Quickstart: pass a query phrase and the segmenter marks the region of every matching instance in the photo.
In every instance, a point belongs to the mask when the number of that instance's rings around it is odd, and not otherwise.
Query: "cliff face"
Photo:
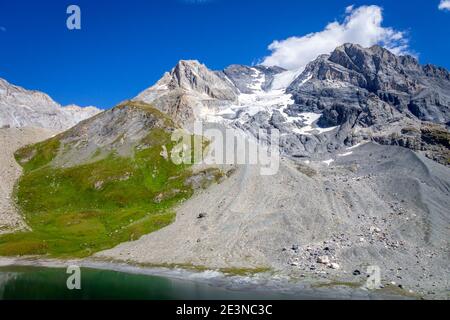
[[[425,152],[427,156],[444,164],[448,164],[448,147],[436,140],[421,139],[420,135],[411,135],[411,132],[431,131],[446,132],[450,119],[450,73],[445,69],[430,65],[421,66],[416,59],[410,56],[396,56],[386,49],[376,46],[365,48],[350,43],[336,49],[329,55],[320,56],[308,65],[304,71],[287,89],[295,101],[289,108],[292,114],[306,111],[320,113],[321,117],[316,124],[321,127],[339,126],[337,133],[327,138],[328,149],[340,148],[342,144],[352,144],[362,139],[375,141],[386,144],[398,145]]]
[[[303,74],[289,86],[288,91],[294,94],[299,105],[316,106],[323,109],[341,103],[359,104],[366,102],[369,95],[374,95],[381,101],[389,105],[408,116],[413,116],[423,121],[428,121],[445,124],[450,120],[450,73],[445,69],[429,65],[421,66],[416,59],[410,56],[396,56],[386,49],[376,46],[369,48],[363,48],[357,45],[347,44],[338,48],[328,56],[322,56],[308,65]],[[301,85],[301,80],[311,76],[308,85]],[[334,102],[327,101],[327,97],[332,97]],[[353,96],[349,96],[349,92],[354,92]],[[324,100],[318,99],[323,95]]]

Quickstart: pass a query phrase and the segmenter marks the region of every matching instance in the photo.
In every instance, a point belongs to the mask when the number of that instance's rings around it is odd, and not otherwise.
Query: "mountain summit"
[[[329,55],[322,55],[308,65],[304,71],[287,89],[295,101],[288,109],[291,114],[310,112],[321,114],[317,124],[324,127],[335,126],[339,128],[335,135],[329,136],[325,139],[329,150],[364,140],[371,140],[384,144],[398,145],[424,152],[427,156],[444,164],[449,164],[449,136],[447,128],[450,118],[450,73],[445,69],[430,65],[421,66],[416,59],[410,56],[398,56],[379,46],[367,48],[352,44],[346,44],[337,48]],[[304,149],[298,145],[299,153]]]
[[[157,83],[137,96],[135,100],[150,103],[187,128],[196,120],[221,123],[244,131],[252,135],[260,129],[278,129],[282,134],[280,145],[284,155],[296,157],[314,157],[328,154],[364,141],[374,141],[384,144],[398,145],[422,152],[430,158],[448,165],[449,136],[447,128],[450,120],[450,74],[446,69],[430,65],[422,66],[413,56],[398,56],[379,46],[366,48],[353,44],[343,44],[329,54],[320,56],[308,64],[301,74],[277,67],[232,65],[221,71],[213,71],[197,61],[181,61]]]
[[[217,109],[226,104],[236,101],[238,92],[233,85],[220,77],[214,72],[210,70],[204,65],[195,60],[181,60],[171,71],[167,73],[153,86],[139,94],[134,100],[150,103],[176,120],[181,123],[188,123],[200,118],[205,114]]]

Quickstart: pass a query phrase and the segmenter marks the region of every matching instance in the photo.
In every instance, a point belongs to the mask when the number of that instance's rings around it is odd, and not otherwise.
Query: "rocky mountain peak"
[[[403,70],[408,70],[411,72],[421,72],[421,68],[417,60],[411,56],[397,56],[388,50],[380,46],[376,45],[369,48],[364,48],[356,44],[346,44],[335,49],[331,54],[329,60],[349,69],[368,74],[375,74],[381,71],[396,72],[400,72]]]
[[[163,78],[158,82],[156,88],[159,89],[164,88],[164,86],[171,90],[180,89],[187,92],[195,92],[201,94],[205,94],[212,98],[219,99],[229,99],[235,92],[234,88],[228,83],[219,77],[218,77],[216,73],[210,70],[203,64],[196,60],[180,60],[177,64],[170,72],[165,74]],[[148,90],[152,91],[156,87],[153,87]]]
[[[212,71],[196,60],[181,60],[154,85],[137,96],[134,100],[151,104],[186,128],[196,120],[223,121],[232,126],[236,126],[250,133],[259,128],[275,127],[283,132],[281,146],[288,155],[302,156],[330,152],[357,143],[362,139],[371,139],[379,142],[395,141],[385,137],[393,135],[403,136],[404,128],[413,126],[419,130],[425,121],[440,124],[450,123],[450,83],[448,70],[430,65],[423,66],[412,56],[399,56],[380,46],[365,47],[349,43],[338,47],[329,54],[322,55],[308,64],[301,74],[278,67],[231,65],[222,71]],[[394,140],[417,148],[422,142],[407,142],[403,138]],[[432,158],[442,150],[438,147],[429,149]]]
[[[198,82],[211,80],[210,73],[206,66],[202,64],[196,60],[180,60],[170,73],[171,79],[172,80],[171,85],[173,87],[179,87],[188,90],[196,90]]]
[[[444,68],[442,67],[435,66],[430,64],[427,64],[423,66],[423,70],[426,75],[427,76],[431,78],[443,79],[449,81],[450,81],[450,72]]]
[[[195,60],[181,60],[177,64],[170,72],[165,73],[163,77],[153,86],[143,91],[136,97],[132,100],[139,101],[151,104],[158,109],[174,118],[176,122],[184,124],[202,117],[202,114],[215,110],[226,104],[236,101],[238,92],[233,83],[221,76],[216,72],[209,70],[206,66]]]
[[[345,44],[335,49],[330,55],[322,55],[307,65],[303,73],[288,87],[287,92],[293,95],[295,103],[286,110],[291,114],[306,112],[321,113],[318,126],[339,126],[338,134],[327,142],[329,146],[353,140],[355,136],[361,136],[361,132],[365,131],[368,137],[384,144],[398,144],[417,150],[428,150],[430,158],[436,159],[446,145],[430,146],[419,138],[413,139],[405,134],[412,126],[418,133],[429,122],[437,124],[448,125],[450,118],[450,84],[448,71],[442,68],[430,65],[421,66],[417,59],[411,56],[398,56],[386,49],[379,46],[366,48],[353,44]],[[359,134],[353,134],[356,127]],[[438,160],[446,164],[445,159]]]
[[[46,105],[59,106],[51,97],[44,93],[34,90],[27,90],[19,86],[14,85],[5,80],[0,78],[0,101],[4,103],[18,103],[26,105],[27,104],[37,104]]]

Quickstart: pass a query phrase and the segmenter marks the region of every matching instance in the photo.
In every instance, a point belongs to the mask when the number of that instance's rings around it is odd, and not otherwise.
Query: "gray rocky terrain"
[[[224,179],[206,189],[199,188],[194,196],[178,207],[176,221],[163,229],[95,255],[96,259],[154,266],[187,266],[195,268],[268,270],[273,277],[284,276],[294,280],[307,279],[325,285],[365,286],[368,266],[380,267],[383,286],[396,288],[400,294],[433,298],[449,298],[450,263],[450,136],[449,132],[450,76],[448,70],[430,65],[423,66],[413,57],[396,55],[378,46],[368,48],[347,44],[311,62],[300,75],[275,67],[233,65],[222,71],[212,71],[197,61],[181,61],[157,83],[128,102],[86,120],[57,137],[63,146],[51,165],[72,166],[101,158],[112,152],[127,156],[143,143],[149,128],[161,129],[168,134],[180,125],[191,131],[194,121],[201,121],[214,128],[231,128],[249,137],[263,139],[258,133],[260,129],[270,132],[277,128],[281,135],[279,143],[282,159],[278,172],[273,175],[261,175],[260,165],[219,165],[225,174]],[[165,115],[156,114],[140,102],[150,103]]]
[[[252,67],[241,65],[231,65],[224,70],[217,72],[218,76],[229,78],[240,93],[248,94],[252,94],[255,90],[254,85],[254,81],[256,77],[255,70],[265,75],[264,83],[263,81],[262,86],[262,90],[269,90],[272,86],[276,75],[286,71],[285,69],[278,67],[274,67],[258,66]]]
[[[27,227],[16,207],[13,195],[13,189],[17,179],[21,176],[22,169],[16,161],[14,157],[14,152],[23,146],[41,141],[51,137],[55,132],[47,129],[37,128],[2,128],[0,131],[0,144],[1,148],[0,157],[0,177],[1,181],[0,186],[0,234],[20,230]]]
[[[63,107],[46,94],[38,91],[27,90],[21,87],[8,83],[6,80],[0,79],[0,127],[35,127],[53,130],[66,130],[83,120],[91,117],[100,112],[100,110],[94,107],[81,107],[73,105]]]
[[[382,47],[363,48],[357,45],[345,44],[328,55],[321,56],[309,64],[301,75],[287,87],[287,92],[292,94],[295,103],[289,106],[287,113],[293,115],[307,111],[322,114],[317,123],[318,127],[338,127],[336,131],[329,134],[321,141],[314,141],[314,145],[325,145],[328,150],[338,149],[345,145],[349,146],[363,139],[375,141],[384,144],[398,145],[425,153],[427,156],[444,164],[448,164],[448,149],[449,145],[448,124],[450,112],[450,73],[445,69],[430,65],[421,66],[416,59],[410,56],[397,56]],[[304,142],[296,143],[292,137],[289,141],[294,145],[298,153],[308,151]],[[424,132],[429,132],[429,139],[423,139]]]
[[[135,242],[123,244],[97,256],[138,263],[194,265],[221,268],[268,268],[295,278],[312,277],[339,282],[365,283],[367,266],[380,266],[384,283],[429,297],[448,297],[449,283],[450,173],[448,168],[449,142],[448,121],[450,84],[448,71],[431,65],[421,66],[414,57],[397,56],[378,46],[366,49],[356,45],[346,44],[310,63],[302,73],[284,88],[280,85],[288,73],[280,68],[251,67],[236,65],[215,73],[221,78],[233,84],[237,92],[237,101],[223,101],[215,110],[203,113],[203,120],[241,130],[251,136],[257,136],[257,129],[281,131],[280,147],[284,157],[279,172],[273,176],[261,176],[258,166],[247,165],[234,167],[235,173],[226,181],[205,191],[179,208],[176,223]]]
[[[201,193],[178,208],[177,220],[171,225],[159,231],[143,237],[136,242],[126,243],[97,255],[102,258],[145,264],[195,265],[213,268],[269,268],[277,274],[285,274],[298,279],[326,280],[337,283],[349,282],[364,285],[368,266],[380,266],[383,284],[401,285],[405,293],[413,292],[430,297],[447,297],[449,286],[449,237],[450,173],[447,168],[404,148],[378,145],[370,143],[353,149],[346,155],[335,155],[335,161],[329,165],[318,160],[307,164],[284,159],[277,175],[261,176],[257,166],[238,166],[231,178]]]

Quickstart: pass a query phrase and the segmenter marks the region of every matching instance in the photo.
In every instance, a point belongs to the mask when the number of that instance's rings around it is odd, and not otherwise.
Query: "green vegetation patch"
[[[22,165],[23,169],[26,171],[30,171],[44,166],[51,162],[56,156],[59,150],[60,146],[60,140],[56,137],[50,139],[43,142],[32,145],[30,145],[18,150],[15,154],[15,158],[18,163]]]
[[[120,157],[112,153],[103,159],[90,163],[68,168],[51,166],[51,161],[57,155],[61,142],[56,138],[19,150],[16,154],[17,161],[23,165],[24,172],[15,189],[18,205],[32,231],[28,231],[0,236],[0,255],[8,256],[25,255],[47,255],[55,257],[83,257],[114,246],[125,241],[135,240],[144,235],[169,225],[175,218],[173,207],[193,194],[193,186],[186,182],[192,175],[189,164],[176,165],[160,155],[164,144],[169,154],[174,145],[170,140],[170,133],[158,129],[150,131],[149,135],[144,139],[145,147],[136,148],[133,156],[128,158]]]
[[[330,282],[325,282],[317,283],[312,285],[313,288],[330,288],[334,287],[341,286],[347,287],[355,289],[361,288],[364,285],[361,283],[356,282],[336,281],[332,281]]]
[[[263,273],[271,272],[272,270],[271,268],[267,267],[257,267],[255,268],[223,268],[219,269],[219,271],[228,275],[237,276],[251,276],[256,274]]]

